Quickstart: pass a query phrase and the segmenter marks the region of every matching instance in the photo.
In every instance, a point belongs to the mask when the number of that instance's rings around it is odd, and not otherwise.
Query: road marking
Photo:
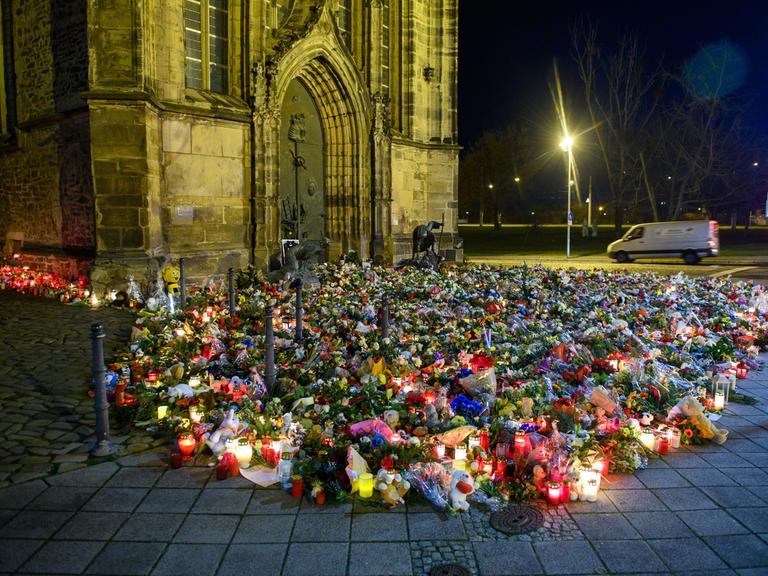
[[[722,276],[729,275],[744,271],[750,270],[756,268],[756,266],[744,266],[740,267],[718,272],[717,272],[709,276],[713,278],[717,278]]]

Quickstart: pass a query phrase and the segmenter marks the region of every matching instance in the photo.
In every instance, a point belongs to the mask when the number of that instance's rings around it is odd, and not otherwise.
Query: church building
[[[0,0],[0,116],[0,239],[9,251],[21,249],[25,264],[71,276],[88,274],[97,289],[121,283],[128,273],[147,281],[166,263],[184,256],[188,275],[199,279],[250,263],[265,267],[287,238],[329,239],[329,260],[353,250],[362,258],[386,264],[410,255],[412,229],[431,220],[444,223],[440,245],[449,260],[461,257],[457,232],[457,58],[458,0]]]

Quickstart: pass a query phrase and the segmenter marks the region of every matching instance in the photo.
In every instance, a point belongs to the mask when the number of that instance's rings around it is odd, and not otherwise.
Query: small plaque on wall
[[[172,224],[180,225],[191,224],[193,223],[194,219],[195,210],[193,206],[176,206],[172,212]]]

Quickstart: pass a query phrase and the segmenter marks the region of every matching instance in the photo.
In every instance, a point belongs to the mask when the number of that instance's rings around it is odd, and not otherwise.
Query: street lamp
[[[513,178],[515,183],[519,183],[521,180],[521,178],[517,176]]]
[[[571,203],[572,169],[573,159],[572,152],[573,140],[571,136],[566,133],[560,144],[561,149],[567,152],[568,156],[567,175],[567,180],[568,184],[567,191],[568,196],[567,205],[567,233],[566,256],[568,259],[570,256],[570,247],[572,219]]]

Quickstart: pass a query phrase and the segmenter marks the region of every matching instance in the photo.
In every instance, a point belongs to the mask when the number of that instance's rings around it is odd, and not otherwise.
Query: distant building
[[[130,273],[152,278],[164,261],[186,256],[190,275],[200,277],[252,262],[261,265],[280,250],[280,239],[295,237],[297,224],[303,238],[330,237],[330,259],[349,251],[388,262],[410,253],[410,233],[417,224],[445,218],[444,249],[452,247],[457,228],[457,0],[8,0],[0,0],[2,27],[0,173],[0,239],[23,237],[26,261],[70,274],[88,272],[97,286],[106,286]]]

